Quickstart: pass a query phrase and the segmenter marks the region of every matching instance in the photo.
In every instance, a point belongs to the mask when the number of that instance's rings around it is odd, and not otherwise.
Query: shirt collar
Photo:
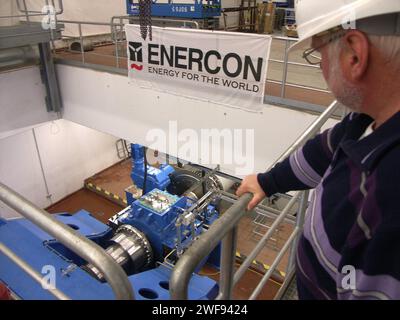
[[[373,119],[367,115],[363,114],[356,114],[349,123],[345,134],[339,146],[348,156],[350,158],[365,171],[371,171],[382,156],[395,145],[400,144],[400,112],[398,112],[368,136],[360,140],[359,139],[362,134],[373,121]]]

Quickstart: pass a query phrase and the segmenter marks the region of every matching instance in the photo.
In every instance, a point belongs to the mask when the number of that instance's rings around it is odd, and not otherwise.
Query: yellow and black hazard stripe
[[[270,266],[269,265],[256,260],[253,260],[251,266],[260,271],[264,273],[268,271],[270,268]],[[237,251],[236,253],[236,257],[239,262],[242,262],[248,257],[244,255]],[[277,269],[274,271],[277,272],[280,276],[284,278],[286,274],[286,273]]]
[[[89,182],[85,183],[85,188],[94,192],[106,198],[123,207],[126,207],[127,205],[127,200],[119,196],[91,183],[92,182]]]

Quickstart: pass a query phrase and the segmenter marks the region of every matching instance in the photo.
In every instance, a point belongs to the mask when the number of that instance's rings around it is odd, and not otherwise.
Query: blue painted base
[[[52,237],[25,219],[16,220],[0,220],[0,241],[14,252],[38,272],[42,273],[43,268],[47,266],[54,267],[57,288],[73,299],[92,299],[97,300],[114,299],[114,295],[110,286],[95,279],[79,267],[87,263],[59,243]],[[39,300],[54,299],[53,295],[43,288],[7,257],[0,253],[0,280],[5,284],[22,299],[32,299]],[[164,266],[159,267],[128,277],[134,289],[135,298],[139,300],[158,299],[169,300],[168,283],[172,271]],[[59,214],[54,216],[59,220],[75,229],[83,235],[91,239],[104,247],[112,235],[111,229],[91,216],[88,212],[82,210],[72,216],[67,214]],[[213,299],[217,296],[218,287],[215,281],[208,278],[194,274],[189,285],[189,299],[197,300],[204,299]],[[66,273],[67,268],[77,264],[75,269]]]

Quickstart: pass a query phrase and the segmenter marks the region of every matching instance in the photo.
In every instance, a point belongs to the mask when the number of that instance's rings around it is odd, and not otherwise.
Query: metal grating
[[[296,281],[296,276],[293,276],[289,284],[286,289],[281,298],[281,300],[299,300],[298,295]]]

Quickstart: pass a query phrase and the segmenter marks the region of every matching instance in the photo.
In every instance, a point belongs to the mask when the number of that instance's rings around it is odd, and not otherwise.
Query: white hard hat
[[[375,34],[400,35],[400,0],[386,0],[382,1],[376,0],[330,0],[326,1],[316,0],[296,0],[295,4],[296,14],[297,31],[299,36],[299,41],[290,48],[302,46],[310,45],[312,37],[336,27],[341,26],[345,29],[348,28],[355,28],[370,34]]]

